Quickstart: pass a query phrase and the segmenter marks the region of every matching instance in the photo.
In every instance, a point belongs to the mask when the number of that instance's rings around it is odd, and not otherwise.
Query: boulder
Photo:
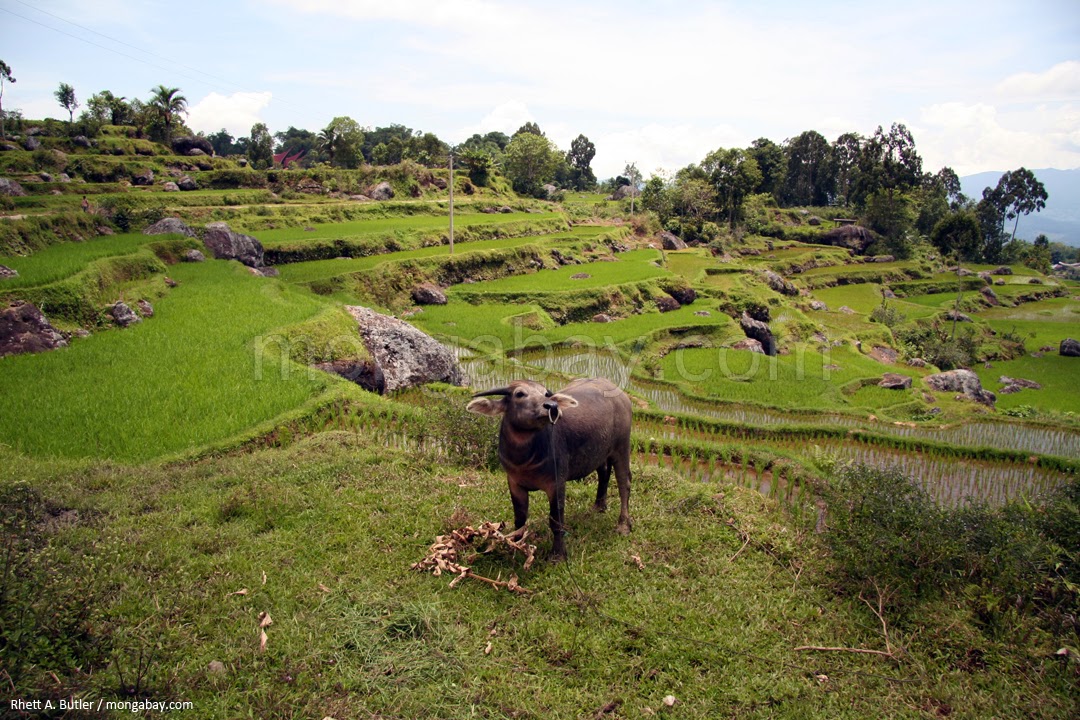
[[[944,313],[945,318],[950,321],[965,322],[973,322],[971,317],[954,309],[950,309]]]
[[[545,193],[545,197],[550,199],[554,195],[559,191],[557,187],[549,183],[542,186]]]
[[[152,169],[146,168],[136,171],[132,176],[132,184],[138,186],[149,186],[153,184],[154,178],[154,174]]]
[[[620,200],[632,197],[636,197],[640,195],[640,191],[630,185],[621,185],[606,199],[613,200]]]
[[[905,390],[912,388],[912,377],[896,373],[885,373],[882,379],[877,386],[888,389]]]
[[[207,154],[202,150],[198,148],[193,148],[187,152],[186,155],[194,157],[201,156],[206,156]]]
[[[38,175],[42,182],[50,183],[54,181],[53,177],[50,173],[42,171]]]
[[[373,311],[362,306],[347,306],[346,310],[356,319],[361,338],[377,367],[377,372],[372,371],[371,375],[381,374],[383,378],[382,391],[390,391],[432,382],[441,382],[462,386],[465,379],[453,353],[447,348],[429,336],[405,322]]]
[[[696,316],[706,317],[710,317],[711,315],[710,311],[704,310],[698,310],[700,311],[695,311],[694,314]]]
[[[200,150],[200,155],[214,155],[213,146],[206,138],[197,136],[185,136],[173,139],[171,145],[174,152],[178,155],[193,155],[192,150],[196,149]]]
[[[1043,387],[1037,382],[1021,378],[1013,378],[1006,376],[1000,376],[999,381],[1004,387],[999,393],[1006,394],[1014,393],[1024,389],[1039,390]]]
[[[226,222],[216,222],[207,224],[203,240],[204,244],[212,251],[216,259],[234,259],[249,267],[262,267],[264,263],[264,249],[260,242],[254,237],[231,230]]]
[[[608,315],[604,313],[598,313],[592,317],[592,322],[599,323],[607,323],[612,322],[612,318]]]
[[[204,262],[206,258],[202,252],[196,249],[188,249],[181,257],[182,261],[191,263]]]
[[[687,245],[683,240],[672,233],[667,231],[662,231],[659,236],[663,249],[671,251],[687,249]]]
[[[674,298],[667,294],[656,299],[656,305],[660,313],[672,312],[679,309],[682,305]]]
[[[43,352],[66,346],[67,341],[47,320],[38,308],[30,303],[18,301],[0,311],[0,357],[18,354]]]
[[[136,304],[140,315],[144,318],[154,317],[154,309],[151,303],[145,299],[139,299]]]
[[[260,267],[249,267],[249,270],[252,275],[263,277],[277,277],[281,275],[277,268],[268,266],[262,266]]]
[[[990,274],[993,275],[1005,276],[1014,274],[1010,266],[1000,266],[990,271]]]
[[[873,234],[866,228],[856,225],[845,225],[828,231],[818,236],[818,241],[823,244],[848,248],[862,254],[874,241]]]
[[[810,301],[809,306],[811,310],[818,311],[829,311],[826,303],[822,301],[814,299]]]
[[[181,191],[189,191],[196,190],[198,186],[195,180],[188,175],[184,175],[177,180],[177,185]]]
[[[0,195],[12,197],[21,197],[26,195],[26,192],[18,182],[12,179],[0,177]]]
[[[754,353],[765,354],[765,351],[762,343],[755,339],[751,338],[746,338],[735,343],[731,347],[732,350],[747,350]]]
[[[1080,357],[1080,341],[1071,338],[1067,338],[1062,340],[1059,347],[1059,356]]]
[[[995,393],[983,389],[979,378],[973,371],[965,369],[958,369],[927,376],[924,381],[933,390],[941,392],[956,392],[971,400],[988,406],[993,407],[996,401]]]
[[[838,312],[848,315],[854,315],[855,311],[849,307],[844,305],[839,308]]]
[[[5,142],[0,142],[0,152],[15,151],[19,149],[17,145]]]
[[[906,362],[909,367],[924,368],[928,366],[928,363],[924,359],[917,357],[913,357]]]
[[[1001,304],[999,299],[991,286],[985,286],[980,289],[980,293],[989,305],[997,306]]]
[[[689,286],[672,285],[663,287],[663,291],[675,299],[682,305],[692,304],[697,298],[696,290]]]
[[[776,292],[790,296],[797,296],[799,293],[798,289],[790,282],[778,274],[770,270],[765,270],[764,275],[765,279],[769,287]]]
[[[180,219],[175,217],[168,217],[160,220],[144,229],[142,233],[148,235],[171,234],[176,234],[183,235],[187,237],[195,237],[196,233]]]
[[[107,309],[107,313],[112,317],[116,325],[122,328],[141,322],[141,318],[132,310],[132,308],[122,301],[118,301]]]
[[[811,215],[807,220],[807,223],[812,226],[817,226],[821,225],[822,221],[820,217]]]
[[[869,356],[882,363],[887,364],[896,364],[899,354],[896,350],[885,346],[874,346],[869,353]]]
[[[28,151],[33,151],[39,149],[41,146],[41,142],[35,137],[31,136],[26,138],[23,144],[24,149]]]
[[[508,206],[502,206],[498,208],[498,212],[504,214],[509,214],[513,213],[513,209]]]
[[[18,277],[19,273],[15,270],[4,265],[0,265],[0,280],[13,278]]]
[[[583,279],[590,279],[592,276],[588,273],[580,272],[582,273],[576,273],[570,276],[570,279],[580,280]]]
[[[414,287],[412,291],[412,299],[419,305],[443,305],[447,304],[447,297],[441,288],[436,284],[429,282],[425,282]]]
[[[115,232],[112,228],[103,225],[95,226],[95,231],[98,236],[111,236],[115,234]]]
[[[381,368],[376,362],[367,360],[350,360],[346,359],[314,364],[316,369],[335,374],[360,386],[366,390],[380,394],[384,393],[386,389],[386,380]]]
[[[90,148],[92,144],[91,140],[87,137],[83,135],[79,135],[72,138],[72,143],[76,146],[84,148]]]
[[[175,182],[169,181],[163,184],[163,191],[168,192],[179,192],[179,187]]]
[[[870,261],[877,263],[883,263],[894,262],[896,258],[892,255],[886,254],[884,255],[877,255],[870,258]]]
[[[740,325],[745,335],[750,338],[757,340],[762,346],[764,353],[769,356],[775,356],[777,353],[776,341],[770,329],[766,323],[751,317],[747,312],[743,312],[740,321]]]
[[[380,201],[384,201],[392,199],[394,196],[394,191],[388,182],[385,181],[378,184],[366,192],[365,195],[373,200]]]

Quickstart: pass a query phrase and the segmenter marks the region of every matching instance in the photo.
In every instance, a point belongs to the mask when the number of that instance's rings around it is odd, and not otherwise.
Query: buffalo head
[[[506,421],[516,430],[534,430],[557,422],[563,410],[578,406],[578,401],[569,395],[549,392],[542,384],[533,381],[519,380],[511,383],[507,386],[475,394],[466,408],[470,412],[492,416],[504,415]]]

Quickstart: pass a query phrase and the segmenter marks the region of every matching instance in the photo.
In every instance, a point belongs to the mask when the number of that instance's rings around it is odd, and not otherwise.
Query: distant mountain
[[[1080,168],[1070,170],[1044,169],[1031,170],[1047,190],[1048,196],[1046,208],[1040,212],[1027,215],[1020,218],[1017,236],[1030,241],[1040,234],[1045,234],[1052,240],[1075,246],[1080,246]],[[981,199],[983,190],[987,187],[995,187],[1004,171],[980,173],[960,178],[963,193],[976,201]]]

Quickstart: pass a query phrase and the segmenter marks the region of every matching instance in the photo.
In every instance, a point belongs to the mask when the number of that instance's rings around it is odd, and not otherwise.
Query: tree
[[[999,183],[1004,182],[1006,218],[1011,219],[1015,218],[1012,239],[1015,240],[1020,216],[1040,211],[1045,208],[1048,195],[1043,185],[1030,170],[1022,167],[1015,171],[1005,174]]]
[[[223,127],[221,130],[208,136],[207,139],[211,144],[216,155],[221,156],[225,156],[234,153],[234,142],[235,138]]]
[[[265,169],[271,166],[273,162],[273,139],[265,123],[256,123],[251,129],[247,151],[247,155],[251,165],[257,169]]]
[[[542,197],[546,195],[542,186],[552,178],[561,159],[561,155],[546,137],[530,132],[518,132],[505,148],[504,171],[516,192],[535,197]]]
[[[171,143],[173,126],[177,117],[187,112],[187,99],[180,92],[179,88],[167,88],[162,84],[151,90],[152,95],[148,105],[160,125],[162,137],[166,144]]]
[[[636,163],[628,163],[624,169],[623,174],[627,179],[634,192],[630,193],[631,203],[631,214],[634,214],[634,205],[637,192],[640,189],[643,177],[639,169],[637,168]]]
[[[432,168],[446,166],[450,149],[448,144],[439,139],[434,133],[427,132],[413,137],[406,144],[404,156],[409,159],[414,160],[424,166]]]
[[[786,174],[787,160],[782,148],[774,142],[766,138],[759,138],[753,142],[746,151],[747,155],[755,160],[761,173],[761,180],[757,187],[750,192],[756,193],[768,193],[778,200]]]
[[[287,152],[289,156],[299,153],[313,154],[317,148],[317,134],[305,129],[298,129],[291,126],[285,131],[280,131],[274,134],[275,142],[275,153]]]
[[[729,226],[734,229],[740,214],[743,199],[761,184],[762,174],[756,161],[748,152],[740,149],[725,149],[721,148],[707,155],[702,164],[702,168],[706,171],[729,221]]]
[[[871,195],[883,191],[891,201],[896,192],[907,192],[919,186],[923,178],[921,157],[917,153],[913,137],[904,124],[894,123],[887,134],[880,125],[872,138],[863,145],[860,157],[858,177],[851,197],[857,205],[863,205]]]
[[[357,168],[363,158],[361,151],[364,138],[364,133],[358,122],[347,116],[340,116],[334,118],[318,135],[320,148],[325,151],[332,166],[337,162],[348,168]]]
[[[963,210],[953,213],[943,218],[935,225],[930,234],[930,239],[932,243],[944,256],[955,255],[958,261],[965,260],[971,260],[977,257],[981,249],[982,233],[977,215],[973,210]]]
[[[69,112],[69,124],[73,124],[73,114],[80,104],[77,99],[74,88],[67,83],[61,82],[58,88],[54,93],[54,96],[62,107]]]
[[[596,151],[594,144],[582,133],[572,141],[569,151],[566,156],[566,160],[570,167],[570,183],[574,189],[581,190],[593,187],[597,181],[591,167],[591,163]]]
[[[787,159],[787,172],[782,193],[783,202],[790,206],[824,206],[830,203],[835,191],[835,177],[832,170],[831,146],[821,134],[815,131],[807,131],[786,142],[784,148]]]
[[[470,180],[473,184],[479,187],[487,186],[493,165],[493,160],[491,154],[481,147],[460,149],[456,156],[467,169]]]
[[[674,210],[672,192],[663,178],[657,175],[652,175],[644,185],[641,197],[643,208],[656,213],[661,223],[665,223],[672,215]]]
[[[6,117],[5,113],[2,108],[3,87],[5,82],[13,84],[17,81],[12,75],[12,70],[4,61],[0,60],[0,138],[6,139],[6,135],[4,127],[4,121]]]
[[[1051,253],[1049,239],[1045,234],[1039,234],[1036,238],[1032,245],[1025,254],[1023,261],[1026,266],[1046,274],[1052,271]]]
[[[87,103],[87,111],[93,120],[101,124],[124,125],[129,123],[131,113],[129,105],[124,97],[116,97],[109,90],[104,90],[91,96]]]
[[[859,163],[864,140],[858,133],[845,133],[838,137],[832,146],[832,157],[835,176],[835,199],[838,204],[845,205],[850,202],[858,181]]]
[[[546,135],[542,132],[537,123],[530,121],[522,125],[514,134],[511,139],[515,138],[521,134],[526,133],[536,135],[542,137]]]

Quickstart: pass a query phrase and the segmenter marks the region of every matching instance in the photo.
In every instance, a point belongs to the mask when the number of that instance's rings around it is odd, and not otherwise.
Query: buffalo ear
[[[505,413],[507,404],[505,397],[478,397],[470,401],[466,406],[466,410],[473,413],[496,417]]]
[[[569,395],[561,393],[557,393],[550,396],[547,400],[557,402],[558,407],[563,410],[570,408],[576,407],[580,404],[576,399]]]

